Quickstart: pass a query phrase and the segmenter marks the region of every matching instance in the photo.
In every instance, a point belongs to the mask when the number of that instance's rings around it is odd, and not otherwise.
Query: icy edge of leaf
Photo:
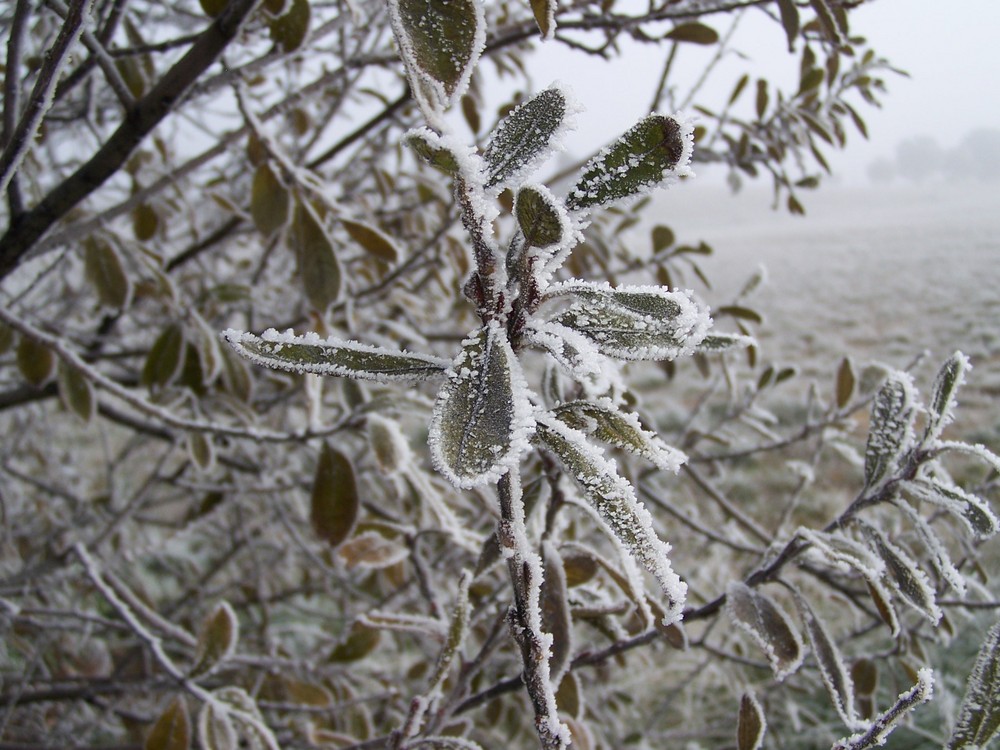
[[[620,410],[610,398],[603,397],[591,401],[583,400],[564,403],[554,409],[553,414],[568,425],[615,447],[628,451],[645,459],[662,470],[676,474],[687,459],[684,453],[668,445],[655,433],[643,427],[637,414]]]
[[[617,364],[600,353],[592,342],[585,335],[554,322],[531,322],[525,330],[525,337],[528,342],[543,349],[550,354],[561,370],[583,386],[588,393],[595,394],[605,393],[612,385],[621,380]]]
[[[1000,686],[998,680],[1000,649],[1000,622],[988,631],[969,676],[965,693],[953,733],[947,744],[947,750],[962,750],[966,748],[985,747],[1000,729]]]
[[[580,485],[587,499],[597,510],[603,520],[633,556],[659,583],[667,603],[662,624],[667,625],[679,619],[686,596],[687,586],[673,570],[669,558],[670,545],[660,539],[653,527],[651,514],[636,497],[633,487],[618,474],[615,463],[606,457],[601,449],[589,443],[584,433],[573,429],[550,414],[539,415],[536,436],[542,446],[557,456],[567,472]]]
[[[934,684],[933,671],[928,668],[923,668],[918,671],[916,684],[899,695],[894,705],[874,719],[866,730],[857,733],[847,738],[842,738],[835,743],[832,750],[865,750],[883,745],[890,733],[896,725],[909,711],[932,698]]]
[[[500,323],[494,319],[463,341],[463,348],[448,368],[446,381],[440,390],[435,404],[428,437],[432,464],[454,486],[466,489],[495,482],[517,463],[528,447],[535,425],[529,389],[519,362]],[[445,434],[448,427],[461,432]],[[482,449],[479,454],[470,453],[478,448]]]
[[[804,647],[801,636],[788,615],[773,599],[739,581],[733,581],[727,586],[725,607],[731,621],[747,634],[761,648],[768,660],[777,681],[782,681],[797,670],[803,661]]]
[[[958,404],[956,396],[957,392],[966,382],[966,375],[972,366],[968,358],[961,351],[956,351],[941,367],[936,377],[932,391],[932,396],[928,405],[928,421],[924,438],[925,445],[938,439],[946,427],[953,421],[954,411]]]
[[[221,336],[239,354],[257,365],[291,372],[344,377],[381,382],[392,382],[421,380],[443,376],[450,363],[445,359],[402,350],[391,350],[355,341],[331,337],[324,339],[314,332],[296,336],[291,330],[282,333],[272,328],[259,335],[233,329],[222,332]]]

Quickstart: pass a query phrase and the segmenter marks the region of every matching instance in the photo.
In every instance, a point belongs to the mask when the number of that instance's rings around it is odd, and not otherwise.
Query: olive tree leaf
[[[272,40],[282,51],[287,53],[299,49],[307,37],[311,19],[311,6],[309,0],[289,0],[285,5],[285,12],[276,17],[267,17],[267,22]]]
[[[459,156],[447,139],[425,127],[409,130],[403,137],[403,143],[407,146],[423,161],[449,176],[454,176],[460,172]]]
[[[909,711],[930,699],[933,693],[933,672],[926,667],[918,671],[916,684],[899,695],[893,705],[874,719],[866,729],[847,738],[839,739],[830,750],[866,750],[884,745],[887,737],[899,722]]]
[[[848,727],[856,728],[858,721],[855,709],[854,687],[850,674],[838,647],[823,623],[802,596],[796,594],[795,601],[814,656],[819,667],[821,676],[837,712]]]
[[[429,442],[432,461],[436,469],[456,487],[468,488],[495,481],[517,462],[526,448],[534,423],[527,387],[519,362],[513,352],[504,330],[495,320],[478,330],[463,342],[462,350],[453,362],[436,401],[430,427]]]
[[[237,743],[233,747],[249,746],[258,750],[281,750],[274,735],[264,722],[261,713],[254,700],[242,687],[227,686],[218,689],[212,694],[215,700],[212,705],[217,717],[228,722],[233,733],[225,738],[233,737]],[[238,740],[241,736],[245,743]]]
[[[194,663],[189,673],[189,677],[203,677],[213,672],[233,655],[237,644],[239,629],[235,612],[227,601],[221,601],[203,621],[199,635]]]
[[[214,700],[204,702],[199,713],[197,725],[197,732],[200,745],[207,750],[238,750],[239,744],[239,738],[235,726],[225,705]]]
[[[803,658],[803,644],[799,633],[786,612],[770,597],[735,580],[726,589],[726,610],[731,620],[753,640],[764,652],[779,682],[799,668]]]
[[[169,385],[180,373],[184,363],[184,349],[186,340],[182,326],[175,322],[167,325],[154,342],[148,354],[140,375],[140,383],[148,387]]]
[[[360,502],[354,469],[348,457],[325,442],[321,448],[311,489],[310,520],[313,528],[317,535],[333,548],[337,547],[349,537],[354,528],[360,509]]]
[[[873,551],[881,558],[885,565],[886,577],[902,597],[933,624],[937,624],[943,614],[935,601],[935,592],[926,574],[917,566],[916,562],[900,548],[894,544],[880,531],[866,523],[855,520],[862,530]]]
[[[145,750],[188,750],[190,744],[191,724],[186,704],[182,697],[175,697],[156,721],[146,738],[144,746]]]
[[[526,245],[539,248],[544,248],[565,243],[572,231],[569,217],[564,207],[546,187],[539,185],[525,185],[517,191],[514,206],[514,215],[525,241]]]
[[[486,187],[497,191],[511,185],[522,175],[532,170],[551,155],[558,144],[561,135],[572,126],[571,116],[578,108],[568,91],[558,84],[554,84],[521,104],[508,115],[495,131],[484,153],[487,174]]]
[[[689,22],[677,25],[669,32],[665,36],[665,38],[675,41],[692,43],[700,45],[711,45],[719,42],[719,34],[715,30],[708,26],[697,22]]]
[[[559,405],[552,410],[553,415],[571,427],[606,443],[638,455],[663,470],[676,473],[686,458],[682,452],[669,446],[655,433],[644,428],[635,414],[622,412],[610,399],[603,398],[596,400],[576,400]]]
[[[92,384],[80,371],[60,361],[57,366],[57,384],[60,398],[66,407],[80,418],[85,423],[89,423],[96,410],[96,401]]]
[[[120,310],[127,307],[131,292],[131,286],[119,253],[111,243],[99,237],[89,236],[84,241],[84,268],[85,276],[93,287],[101,304],[111,309]]]
[[[844,357],[839,365],[836,378],[836,403],[838,408],[843,409],[848,405],[856,390],[856,377],[854,371],[853,364],[850,358]]]
[[[967,357],[960,352],[955,352],[944,364],[940,369],[935,380],[931,397],[928,407],[928,420],[924,439],[925,443],[938,439],[946,426],[951,423],[953,416],[953,411],[957,405],[955,396],[958,390],[965,382],[965,375],[971,367]]]
[[[260,335],[230,329],[221,334],[236,352],[258,365],[288,371],[383,382],[411,381],[443,376],[449,362],[443,359],[405,351],[396,351],[349,340],[330,338],[324,340],[314,333],[297,336],[290,332],[282,333],[270,328]]]
[[[388,5],[391,24],[399,52],[404,64],[413,94],[430,122],[435,123],[441,114],[462,95],[467,87],[477,60],[485,45],[486,26],[483,5],[475,0],[389,0]]]
[[[322,313],[340,297],[343,283],[341,266],[330,237],[322,221],[308,202],[297,199],[287,238],[290,246],[295,253],[307,298],[316,310]]]
[[[269,162],[264,162],[258,166],[254,174],[251,187],[250,212],[255,225],[262,235],[268,238],[287,224],[290,212],[290,195],[288,190],[279,179]]]
[[[407,750],[483,750],[481,745],[471,740],[460,737],[438,736],[419,738],[406,744]]]
[[[727,352],[737,348],[744,348],[749,346],[756,345],[756,341],[753,337],[741,334],[727,333],[719,333],[713,332],[705,336],[695,347],[694,352],[704,354],[713,354]]]
[[[971,534],[978,540],[985,540],[995,535],[998,529],[998,519],[985,500],[943,480],[936,479],[921,479],[903,483],[902,487],[905,492],[917,499],[945,509],[961,520]]]
[[[899,371],[890,374],[877,393],[874,401],[865,456],[865,479],[867,488],[874,487],[889,475],[909,446],[912,439],[912,427],[916,412],[912,379],[906,374]]]
[[[348,569],[383,569],[399,562],[409,556],[409,548],[400,541],[389,539],[374,531],[366,531],[351,538],[339,545],[337,549],[337,557],[344,561]]]
[[[400,256],[400,252],[393,241],[382,232],[376,228],[363,223],[344,219],[341,224],[351,237],[355,241],[371,255],[389,264],[397,262]]]
[[[958,716],[955,728],[947,744],[947,750],[961,750],[965,748],[985,748],[1000,730],[1000,623],[996,623],[989,631],[981,647],[968,680],[966,691]]]
[[[604,394],[608,389],[616,366],[599,351],[591,339],[579,332],[552,321],[531,321],[525,332],[528,342],[548,352],[560,369],[575,380],[586,385],[591,392]]]
[[[336,663],[350,663],[362,660],[374,651],[381,639],[380,630],[366,626],[362,621],[356,621],[352,626],[345,639],[334,648],[329,657],[329,661]]]
[[[469,589],[472,578],[468,571],[463,571],[459,579],[458,589],[450,620],[446,637],[433,671],[426,694],[429,700],[436,701],[443,695],[443,687],[451,667],[463,646],[468,635],[471,612],[469,600]]]
[[[686,292],[672,292],[658,286],[629,286],[613,287],[608,284],[572,281],[551,285],[546,299],[569,305],[554,315],[553,322],[579,333],[591,341],[601,353],[614,358],[629,360],[653,360],[672,359],[692,353],[707,334],[711,321],[706,309],[699,304]]]
[[[552,415],[539,418],[536,436],[539,445],[556,456],[567,472],[580,486],[586,499],[627,552],[657,580],[667,603],[662,623],[666,625],[679,618],[687,587],[673,571],[668,556],[671,547],[658,537],[653,527],[651,516],[642,503],[637,500],[633,487],[617,473],[615,464],[604,456],[602,451],[589,443],[584,433],[573,429]]]
[[[585,166],[581,177],[570,191],[567,204],[570,211],[581,211],[647,192],[658,186],[664,186],[687,174],[693,146],[693,126],[670,116],[652,114],[640,121],[612,144],[601,151]]]
[[[552,636],[552,643],[550,647],[549,672],[553,684],[557,686],[568,668],[573,649],[573,636],[572,623],[567,595],[567,581],[563,562],[558,551],[552,543],[546,540],[542,545],[542,557],[545,574],[541,587],[540,604],[543,630]]]
[[[542,40],[551,40],[554,36],[556,26],[555,15],[558,8],[558,0],[530,0],[530,5],[537,25],[542,36]]]
[[[737,750],[759,750],[762,746],[763,740],[766,730],[766,720],[762,708],[753,693],[744,693],[741,698],[737,724]]]

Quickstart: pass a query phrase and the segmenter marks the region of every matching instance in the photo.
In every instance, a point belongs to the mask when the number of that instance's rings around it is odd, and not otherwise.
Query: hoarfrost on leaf
[[[666,601],[663,624],[667,625],[679,619],[687,588],[673,570],[668,555],[671,547],[659,538],[653,528],[651,515],[638,500],[631,485],[617,473],[615,464],[604,456],[601,450],[587,442],[585,434],[572,428],[550,414],[539,418],[536,435],[541,446],[554,454],[580,486],[587,500],[597,511],[604,522],[630,553],[659,583]]]
[[[738,581],[729,583],[726,593],[726,609],[733,622],[753,639],[764,652],[779,682],[799,668],[803,658],[803,644],[800,635],[786,612],[770,597]]]
[[[1000,623],[996,623],[989,631],[979,651],[974,665],[969,676],[966,691],[953,733],[947,744],[947,750],[960,750],[986,747],[1000,730]]]
[[[935,592],[926,575],[903,550],[888,540],[882,532],[865,523],[856,521],[861,527],[873,550],[884,562],[887,577],[894,587],[916,610],[920,612],[933,624],[937,624],[942,616],[942,612],[935,602]]]
[[[504,330],[497,321],[491,321],[463,342],[463,348],[450,367],[447,380],[439,392],[430,427],[429,442],[432,460],[436,469],[457,487],[468,488],[494,482],[518,461],[527,448],[534,423],[528,389],[519,362],[513,352]]]
[[[345,377],[383,382],[414,381],[443,376],[449,363],[445,359],[404,351],[395,351],[354,341],[331,337],[324,340],[314,333],[298,336],[290,332],[282,333],[270,328],[259,336],[229,328],[221,335],[236,351],[257,365],[300,373]]]
[[[865,456],[865,479],[867,488],[874,487],[894,470],[899,460],[911,444],[913,436],[912,428],[916,413],[914,393],[911,376],[899,371],[891,373],[876,395],[872,410],[871,421]]]
[[[806,600],[800,595],[796,595],[795,600],[814,656],[819,667],[821,676],[837,712],[847,727],[854,729],[859,727],[854,705],[855,699],[852,679],[834,639],[830,635],[825,625],[816,615]]]
[[[943,364],[938,373],[932,391],[928,412],[928,422],[924,439],[925,443],[937,440],[945,428],[953,420],[953,412],[957,405],[956,394],[958,390],[965,382],[965,375],[971,368],[968,358],[960,352],[956,352]]]
[[[932,698],[934,681],[932,669],[923,668],[918,671],[916,684],[899,695],[894,705],[874,719],[866,729],[846,738],[841,739],[834,744],[831,750],[865,750],[883,745],[896,725],[910,710]]]
[[[979,540],[985,540],[996,534],[998,527],[998,519],[985,500],[943,480],[936,479],[920,479],[901,484],[903,491],[920,500],[945,509],[960,519],[972,535]]]

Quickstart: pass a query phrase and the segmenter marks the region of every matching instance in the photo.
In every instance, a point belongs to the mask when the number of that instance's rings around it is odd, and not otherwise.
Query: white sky
[[[917,135],[932,135],[945,149],[955,145],[970,129],[1000,127],[1000,47],[995,39],[1000,28],[1000,0],[873,0],[852,13],[852,33],[864,35],[879,54],[911,75],[911,79],[887,74],[889,92],[880,111],[863,105],[859,109],[867,123],[871,140],[867,142],[850,129],[847,152],[835,154],[826,149],[836,173],[850,181],[864,181],[865,167],[878,156],[891,157],[899,140]],[[578,119],[578,128],[567,145],[572,152],[581,153],[601,146],[647,112],[666,53],[666,48],[629,42],[625,57],[612,63],[550,43],[526,60],[537,89],[556,79],[568,83],[587,109]],[[781,74],[787,83],[797,82],[797,59],[790,60],[782,29],[753,8],[742,19],[734,37],[738,49],[753,60],[752,74],[778,81]],[[715,109],[722,105],[739,73],[723,64],[699,101]],[[685,45],[673,67],[687,81],[697,76],[714,49]],[[724,34],[731,19],[721,17],[707,21]],[[748,103],[754,98],[752,85],[742,94]]]

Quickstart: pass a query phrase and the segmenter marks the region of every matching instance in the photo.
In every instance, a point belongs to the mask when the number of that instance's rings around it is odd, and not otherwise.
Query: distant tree
[[[286,0],[14,0],[1,11],[6,43],[0,188],[6,203],[0,247],[0,472],[0,621],[3,625],[0,747],[305,747],[470,750],[493,747],[595,748],[730,747],[833,747],[873,748],[935,691],[962,693],[966,674],[933,680],[929,643],[958,634],[968,611],[995,608],[978,546],[998,528],[990,503],[1000,462],[986,447],[945,438],[969,363],[960,352],[946,360],[922,403],[909,373],[839,362],[829,396],[812,387],[793,419],[780,420],[769,407],[796,369],[759,365],[752,278],[736,298],[708,307],[680,284],[709,286],[697,261],[712,249],[656,223],[645,247],[628,246],[624,231],[640,222],[648,191],[687,176],[689,162],[719,162],[748,179],[766,175],[790,212],[828,169],[824,149],[844,147],[849,129],[866,130],[858,106],[878,101],[890,66],[849,30],[849,0],[668,0],[635,9],[599,2]],[[664,69],[624,84],[649,87],[656,110],[688,102],[700,125],[681,114],[647,116],[578,169],[540,174],[578,109],[561,85],[532,88],[531,54],[541,38],[601,58],[618,55],[625,38],[664,47]],[[763,13],[782,27],[800,74],[789,91],[743,70],[723,102],[703,101],[703,81],[733,49],[726,30],[743,13]],[[998,728],[996,630],[965,639],[984,642],[956,718],[921,735],[952,749],[986,746]],[[690,93],[673,85],[686,45],[708,45],[717,52]],[[486,84],[504,87],[501,112],[485,110]]]

